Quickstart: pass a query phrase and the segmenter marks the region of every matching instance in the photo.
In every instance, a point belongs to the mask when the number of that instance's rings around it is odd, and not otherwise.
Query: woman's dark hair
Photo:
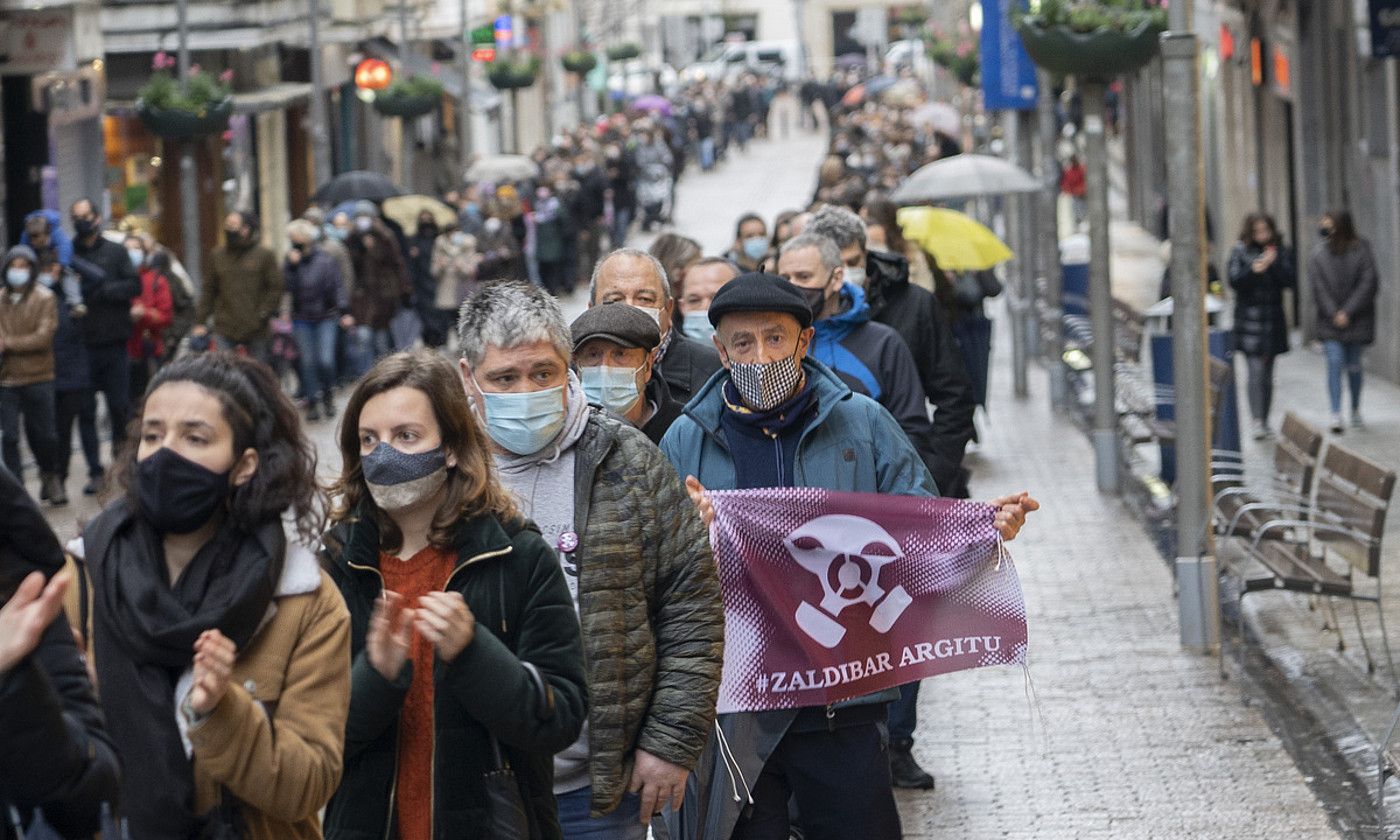
[[[736,223],[735,232],[735,240],[738,241],[742,238],[742,229],[743,225],[751,221],[757,221],[764,225],[765,231],[767,230],[767,226],[766,222],[761,215],[752,212],[741,215]]]
[[[770,244],[776,251],[782,244],[778,239],[778,231],[786,224],[790,224],[793,218],[800,214],[799,210],[789,209],[781,212],[775,217],[771,232],[770,240]]]
[[[1324,217],[1330,219],[1333,223],[1333,232],[1328,241],[1328,246],[1333,254],[1340,254],[1346,251],[1359,239],[1351,213],[1346,210],[1334,210],[1325,213]]]
[[[366,403],[375,396],[400,387],[414,388],[428,397],[439,427],[444,453],[456,455],[456,466],[448,470],[443,501],[433,516],[428,542],[441,549],[453,546],[459,522],[483,514],[494,515],[499,521],[518,517],[515,504],[496,478],[488,441],[468,401],[457,369],[441,354],[428,350],[395,353],[382,359],[357,383],[345,406],[338,432],[343,471],[330,490],[336,503],[331,513],[332,523],[356,519],[363,505],[373,512],[383,550],[394,550],[402,546],[402,535],[390,517],[373,504],[362,473],[359,429],[360,415]]]
[[[172,270],[172,262],[170,254],[164,247],[159,247],[149,256],[148,265],[155,271],[163,275],[169,276]]]
[[[188,382],[198,386],[219,400],[223,417],[233,431],[233,451],[236,457],[251,448],[258,454],[258,467],[251,479],[231,491],[227,513],[229,521],[244,530],[252,530],[291,511],[299,536],[306,545],[316,545],[323,527],[323,497],[315,479],[317,461],[314,448],[304,434],[298,411],[282,390],[273,372],[259,361],[220,352],[183,356],[160,369],[152,379],[127,431],[126,442],[117,460],[117,484],[134,506],[136,502],[135,464],[145,400],[165,384]]]
[[[887,244],[892,252],[901,256],[905,255],[906,242],[897,219],[898,206],[882,191],[872,190],[864,195],[863,206],[869,223],[879,225],[884,229]]]
[[[1260,211],[1250,212],[1245,218],[1239,236],[1239,241],[1247,245],[1254,245],[1254,227],[1261,222],[1267,224],[1271,232],[1271,244],[1282,245],[1282,238],[1274,218],[1266,212]]]
[[[672,298],[678,296],[682,277],[685,270],[691,266],[703,256],[702,248],[696,240],[673,232],[666,232],[657,237],[648,250],[662,265],[665,270]]]

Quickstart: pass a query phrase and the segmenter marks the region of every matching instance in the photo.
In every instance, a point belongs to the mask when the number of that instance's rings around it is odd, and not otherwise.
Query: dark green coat
[[[458,534],[459,564],[446,589],[461,593],[476,619],[475,639],[451,664],[438,661],[434,675],[435,765],[433,773],[434,839],[469,840],[483,836],[486,820],[483,774],[494,769],[488,731],[496,736],[517,776],[530,818],[532,838],[561,837],[552,789],[553,754],[577,740],[586,712],[586,692],[579,624],[557,557],[533,527],[520,519],[504,527],[489,515],[464,522]],[[378,530],[371,518],[337,526],[326,538],[326,565],[348,604],[352,625],[352,691],[346,734],[344,779],[326,811],[325,837],[354,840],[391,837],[399,712],[412,678],[411,661],[398,680],[389,683],[369,664],[364,648],[369,621],[383,582],[378,570]],[[544,701],[522,661],[536,666],[551,696]]]

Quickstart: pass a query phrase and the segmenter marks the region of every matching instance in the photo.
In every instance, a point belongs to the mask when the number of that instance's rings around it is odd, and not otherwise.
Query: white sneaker
[[[1365,429],[1365,424],[1362,415],[1358,412],[1353,412],[1350,423],[1352,428],[1356,430],[1361,430]]]
[[[1330,430],[1333,434],[1342,434],[1345,430],[1345,426],[1343,418],[1340,412],[1332,415]]]

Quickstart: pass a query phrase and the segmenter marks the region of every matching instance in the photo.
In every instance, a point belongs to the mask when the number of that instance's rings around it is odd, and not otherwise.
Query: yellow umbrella
[[[409,234],[417,231],[419,214],[430,211],[439,227],[444,227],[457,221],[458,217],[457,213],[445,203],[435,198],[424,195],[405,195],[386,199],[381,206],[384,214],[400,224]]]
[[[972,271],[989,269],[1014,257],[1013,252],[987,227],[962,213],[946,208],[924,207],[906,207],[898,210],[897,221],[905,238],[916,243],[933,257],[941,269],[953,271]]]

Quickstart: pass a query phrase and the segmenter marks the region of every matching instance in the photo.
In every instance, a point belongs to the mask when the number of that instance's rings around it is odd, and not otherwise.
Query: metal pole
[[[1028,316],[1030,308],[1030,295],[1034,285],[1033,266],[1033,202],[1031,196],[1014,196],[1011,202],[1014,223],[1009,229],[1018,257],[1009,280],[1010,292],[1008,298],[1012,335],[1013,386],[1015,397],[1022,398],[1028,396]],[[1031,169],[1032,139],[1029,113],[1024,111],[1012,111],[1006,114],[1006,124],[1012,135],[1008,144],[1014,163],[1026,169]]]
[[[1209,474],[1210,448],[1207,331],[1204,301],[1205,260],[1204,169],[1201,147],[1197,40],[1190,30],[1190,3],[1173,3],[1171,10],[1172,31],[1162,37],[1168,166],[1172,176],[1169,186],[1169,229],[1172,242],[1171,279],[1174,302],[1172,351],[1174,375],[1177,471],[1177,549],[1176,566],[1179,594],[1180,639],[1184,649],[1213,653],[1219,643],[1219,607],[1216,562],[1206,526],[1210,501]]]
[[[468,0],[459,0],[459,11],[461,22],[461,43],[459,53],[459,67],[462,79],[462,90],[458,105],[457,124],[459,151],[460,178],[464,180],[466,172],[470,165],[474,149],[472,137],[471,96],[472,44]]]
[[[413,137],[414,131],[413,118],[401,117],[401,170],[401,186],[410,193],[415,192],[413,173],[414,143]],[[409,21],[407,0],[400,0],[399,9],[399,17],[401,41],[399,46],[400,60],[400,72],[406,75],[408,71],[409,45]]]
[[[314,171],[312,181],[313,188],[332,177],[333,171],[328,133],[319,26],[321,13],[320,0],[309,0],[308,30],[311,94],[309,105],[309,118],[313,152]]]
[[[798,51],[798,69],[800,77],[805,78],[809,77],[811,72],[807,42],[805,35],[806,0],[793,0],[793,9]]]
[[[1053,319],[1044,351],[1052,408],[1061,410],[1067,405],[1068,383],[1062,356],[1062,305],[1061,301],[1062,279],[1059,250],[1058,214],[1059,170],[1057,154],[1058,135],[1052,77],[1046,71],[1038,71],[1039,93],[1037,109],[1040,173],[1044,187],[1039,195],[1038,266],[1046,280],[1045,292],[1048,318]]]
[[[1106,85],[1100,80],[1081,80],[1080,87],[1084,110],[1083,125],[1086,138],[1087,175],[1087,207],[1090,223],[1090,262],[1089,271],[1090,303],[1093,337],[1092,366],[1095,384],[1095,405],[1092,436],[1096,459],[1097,488],[1103,493],[1116,494],[1119,489],[1118,442],[1114,376],[1115,351],[1114,326],[1110,280],[1109,189],[1108,167],[1104,120]]]
[[[180,141],[180,157],[179,161],[183,259],[184,266],[198,292],[202,289],[200,214],[197,177],[194,155],[194,140]],[[177,0],[178,53],[178,69],[182,94],[187,91],[190,68],[188,14],[188,0]]]

